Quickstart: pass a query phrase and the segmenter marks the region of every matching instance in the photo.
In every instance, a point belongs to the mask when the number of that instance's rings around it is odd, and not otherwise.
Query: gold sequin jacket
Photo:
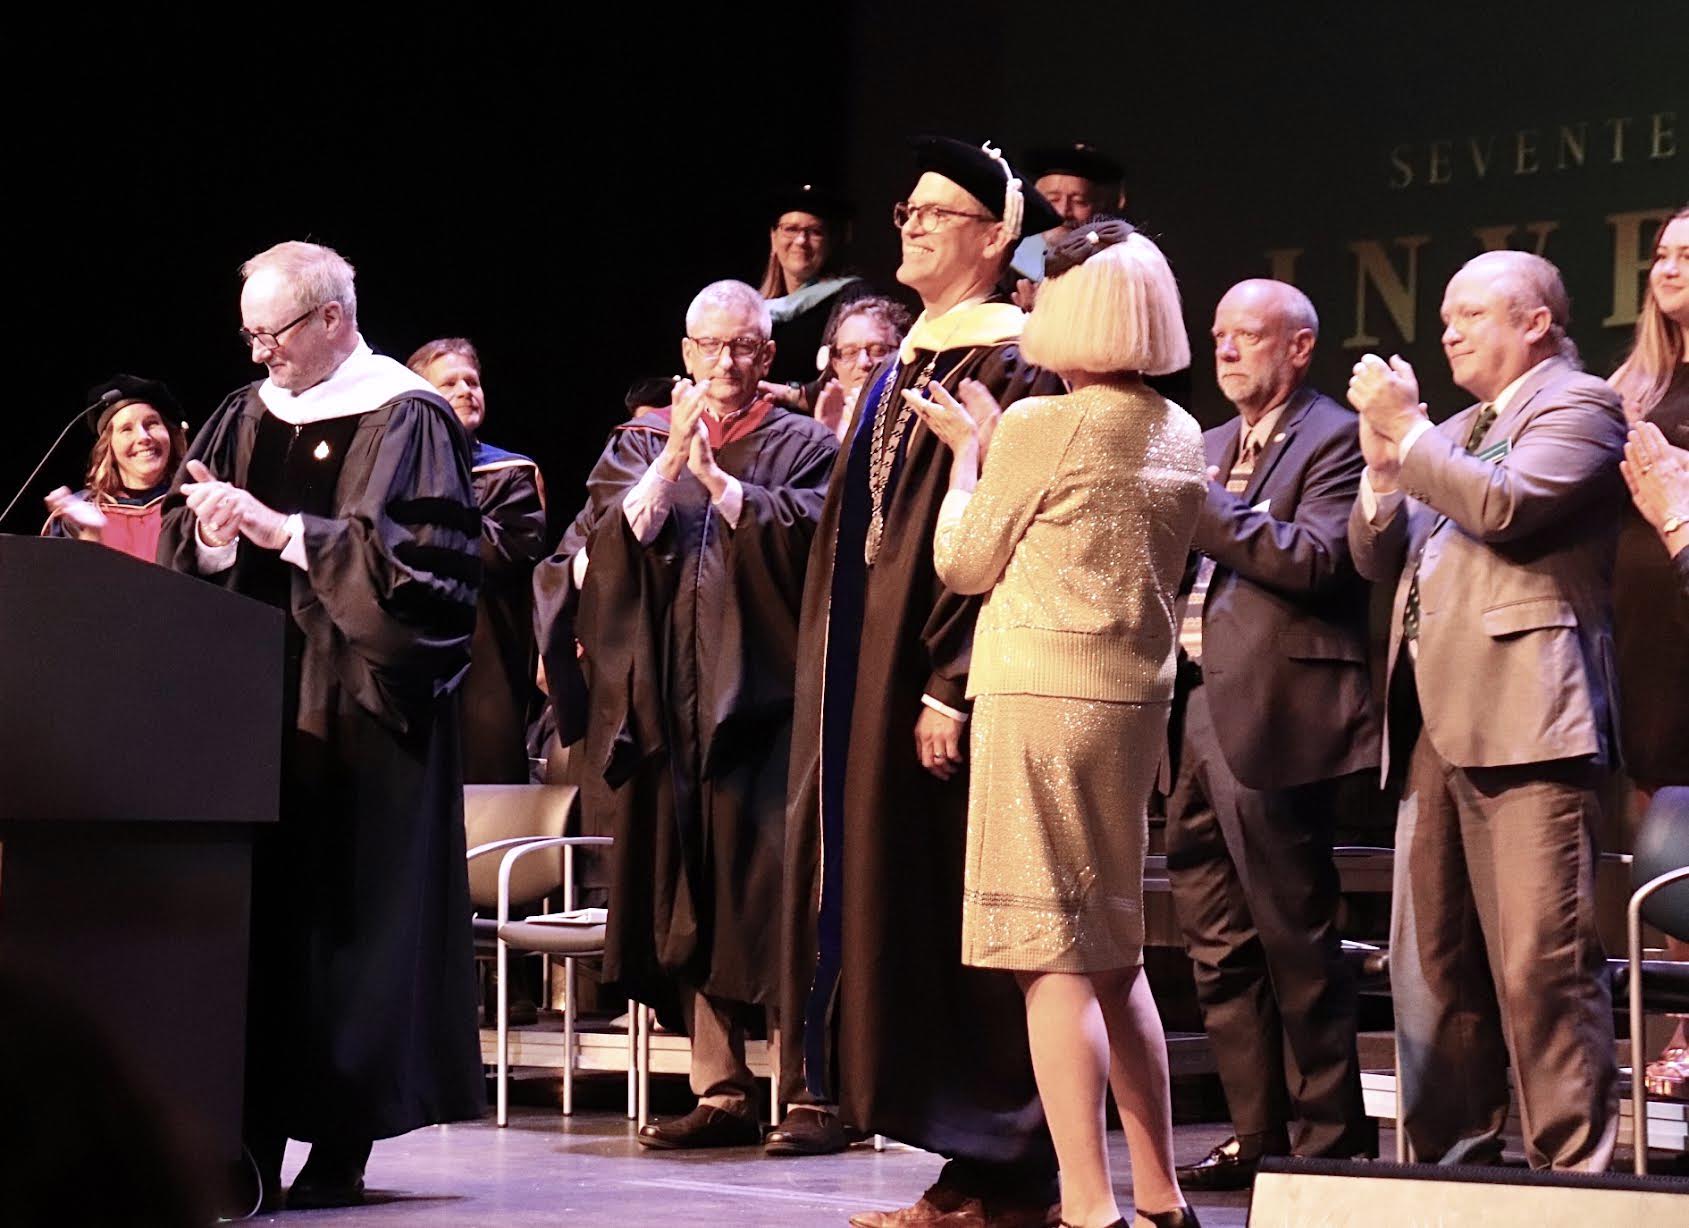
[[[1123,702],[1162,701],[1172,696],[1177,630],[1177,592],[1206,485],[1201,432],[1192,416],[1142,384],[1092,385],[1062,396],[1022,399],[999,419],[979,482],[972,494],[951,491],[942,507],[934,539],[937,575],[953,592],[987,594],[975,631],[967,694],[1028,694]]]

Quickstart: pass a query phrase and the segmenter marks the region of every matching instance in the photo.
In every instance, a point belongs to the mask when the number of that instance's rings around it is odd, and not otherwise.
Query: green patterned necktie
[[[1416,640],[1419,632],[1420,612],[1419,577],[1416,565],[1404,610],[1402,629],[1403,642]],[[1494,402],[1482,405],[1475,417],[1465,445],[1466,454],[1475,454],[1480,448],[1484,438],[1496,418],[1497,410]]]

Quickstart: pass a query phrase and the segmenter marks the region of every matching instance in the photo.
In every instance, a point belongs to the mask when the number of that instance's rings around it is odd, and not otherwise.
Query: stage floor
[[[919,1196],[941,1167],[939,1156],[894,1147],[878,1154],[866,1143],[837,1156],[774,1159],[753,1148],[693,1153],[644,1151],[635,1143],[632,1122],[609,1110],[580,1111],[568,1121],[549,1108],[513,1107],[510,1127],[503,1130],[485,1122],[431,1128],[377,1144],[368,1167],[370,1205],[340,1211],[287,1212],[246,1222],[281,1225],[416,1225],[420,1228],[607,1228],[612,1225],[762,1228],[844,1225],[857,1210],[905,1206]],[[1194,1196],[1205,1228],[1240,1228],[1246,1222],[1247,1193]],[[1195,1161],[1230,1132],[1225,1123],[1179,1125],[1175,1133],[1179,1162]],[[1122,1137],[1117,1130],[1109,1135],[1117,1187],[1129,1198],[1129,1176]],[[306,1147],[290,1143],[285,1169],[288,1181],[305,1159]]]

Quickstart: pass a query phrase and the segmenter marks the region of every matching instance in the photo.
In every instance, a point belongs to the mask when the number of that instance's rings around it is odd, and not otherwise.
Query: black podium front
[[[92,1016],[141,1093],[159,1107],[177,1144],[207,1165],[233,1165],[240,1159],[251,845],[255,825],[277,821],[281,753],[283,614],[275,609],[97,545],[64,540],[0,536],[0,962]]]

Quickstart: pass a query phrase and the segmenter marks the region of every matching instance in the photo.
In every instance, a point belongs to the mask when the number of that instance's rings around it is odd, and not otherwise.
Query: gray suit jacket
[[[1606,383],[1557,358],[1528,378],[1490,427],[1476,456],[1463,450],[1478,405],[1470,407],[1419,438],[1402,465],[1401,482],[1409,496],[1390,521],[1375,529],[1356,499],[1347,533],[1360,574],[1379,580],[1405,561],[1391,610],[1390,675],[1399,665],[1403,611],[1416,566],[1420,579],[1420,631],[1415,673],[1425,731],[1441,757],[1458,767],[1494,767],[1590,756],[1612,763],[1615,754],[1616,670],[1612,643],[1610,586],[1623,489],[1618,471],[1626,429],[1619,398]],[[1504,444],[1508,450],[1498,460],[1481,455]]]

